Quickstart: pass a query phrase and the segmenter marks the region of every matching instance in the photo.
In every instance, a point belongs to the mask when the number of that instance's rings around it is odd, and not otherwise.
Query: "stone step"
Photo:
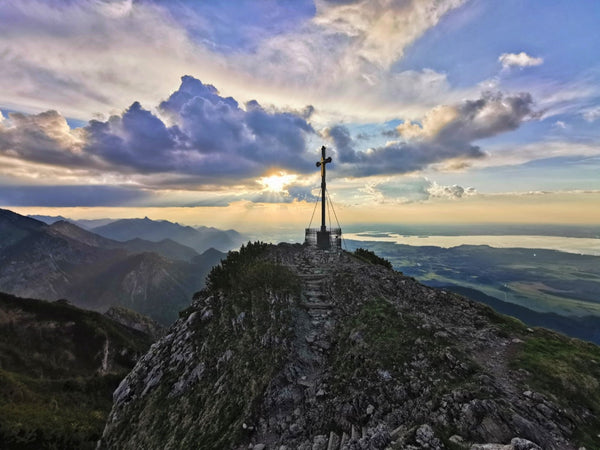
[[[300,271],[297,276],[308,282],[313,281],[323,281],[329,278],[329,274],[315,274],[311,272],[304,272]]]
[[[331,312],[333,308],[329,309],[310,309],[309,307],[308,313],[314,321],[315,320],[321,321],[328,318],[329,318]]]
[[[300,305],[308,309],[322,310],[326,310],[333,309],[334,305],[330,303],[320,302],[304,302]]]
[[[321,299],[326,297],[328,296],[321,291],[314,290],[308,291],[309,290],[305,291],[304,290],[304,295],[309,298],[317,298]]]

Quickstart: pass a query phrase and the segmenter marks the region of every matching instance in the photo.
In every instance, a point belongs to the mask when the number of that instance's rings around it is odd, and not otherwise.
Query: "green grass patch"
[[[93,449],[102,432],[108,414],[112,404],[112,393],[125,374],[75,378],[56,380],[41,380],[23,375],[0,370],[0,449]]]
[[[365,262],[376,265],[380,265],[387,268],[391,270],[393,269],[391,262],[384,258],[378,256],[372,251],[365,249],[361,248],[357,248],[352,254],[359,259]]]
[[[545,329],[535,329],[535,335],[527,338],[511,362],[511,367],[525,369],[531,374],[528,381],[532,388],[556,400],[561,406],[575,410],[588,409],[591,414],[587,420],[577,423],[576,437],[580,440],[579,444],[591,448],[600,448],[600,438],[597,433],[600,428],[600,347],[590,343],[569,338]],[[578,414],[581,418],[586,415]]]
[[[112,394],[121,380],[135,363],[136,357],[146,352],[152,340],[149,336],[128,328],[96,312],[83,310],[63,301],[53,302],[20,298],[0,293],[0,449],[93,449],[100,436],[112,404]],[[99,376],[107,341],[109,343],[108,374]]]

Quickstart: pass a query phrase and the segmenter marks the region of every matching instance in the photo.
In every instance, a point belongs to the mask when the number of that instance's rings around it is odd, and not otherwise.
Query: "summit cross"
[[[322,146],[321,150],[322,156],[320,161],[316,162],[316,166],[321,168],[321,184],[322,202],[321,200],[322,212],[321,231],[322,233],[326,232],[326,210],[325,206],[326,198],[326,164],[332,162],[332,157],[326,157],[326,147]]]

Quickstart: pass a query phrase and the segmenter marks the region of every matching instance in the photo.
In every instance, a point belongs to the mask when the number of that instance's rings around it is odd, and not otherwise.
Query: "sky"
[[[333,160],[328,169],[328,190],[342,226],[354,223],[530,223],[600,224],[600,3],[596,0],[497,1],[481,0],[265,0],[207,1],[161,0],[24,0],[0,3],[0,206],[25,214],[61,215],[74,218],[141,217],[246,230],[261,227],[307,227],[321,186],[316,165],[323,144]]]

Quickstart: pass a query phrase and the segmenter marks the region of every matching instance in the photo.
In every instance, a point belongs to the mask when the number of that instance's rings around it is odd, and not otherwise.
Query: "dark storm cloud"
[[[148,199],[149,195],[145,192],[140,190],[110,186],[95,186],[89,185],[67,186],[17,186],[5,185],[0,187],[0,204],[6,206],[37,206],[60,207],[72,207],[85,206],[89,207],[100,206],[123,206],[129,203],[136,204]]]
[[[331,139],[340,163],[351,163],[356,161],[356,153],[354,147],[354,142],[350,134],[350,131],[344,126],[340,125],[336,125],[332,127],[325,129],[323,133],[324,137]]]
[[[160,172],[176,169],[176,162],[172,156],[177,145],[178,127],[167,128],[161,120],[150,112],[143,109],[139,103],[135,102],[120,116],[114,116],[105,122],[91,120],[86,128],[86,151],[99,157],[117,167],[132,168],[140,172]]]
[[[538,117],[532,108],[533,102],[531,96],[527,93],[505,97],[500,94],[485,93],[479,100],[465,102],[456,108],[451,108],[452,118],[432,115],[427,126],[405,124],[398,128],[408,127],[407,140],[394,142],[384,146],[356,152],[356,143],[345,126],[331,127],[325,134],[338,148],[342,172],[348,175],[358,177],[375,175],[408,173],[423,169],[432,164],[454,159],[476,159],[486,156],[480,147],[474,144],[476,140],[491,137],[500,133],[516,129],[527,119]]]

